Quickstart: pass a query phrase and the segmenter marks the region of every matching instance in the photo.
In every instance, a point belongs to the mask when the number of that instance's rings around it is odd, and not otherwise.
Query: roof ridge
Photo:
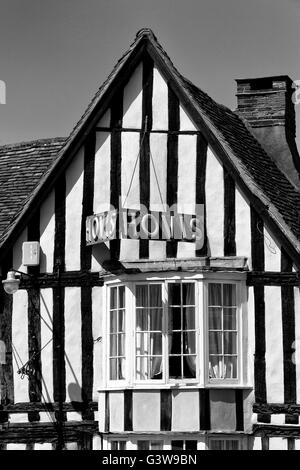
[[[63,142],[67,140],[67,137],[54,137],[50,138],[46,138],[36,139],[28,141],[23,141],[14,143],[10,143],[2,145],[0,145],[0,151],[1,149],[5,150],[7,148],[14,148],[30,146],[47,144],[48,142],[49,144],[56,143]]]

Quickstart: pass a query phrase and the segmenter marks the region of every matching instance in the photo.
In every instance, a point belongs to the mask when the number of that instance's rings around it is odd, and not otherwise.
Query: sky
[[[0,146],[9,143],[49,137],[67,136],[81,116],[96,91],[109,74],[115,64],[133,41],[138,30],[144,27],[151,28],[179,71],[218,102],[235,110],[236,104],[236,78],[256,77],[287,74],[294,80],[300,80],[300,0],[47,0],[0,0],[0,80],[6,83],[6,104],[0,104]],[[300,149],[300,103],[296,106],[297,120],[297,142]]]

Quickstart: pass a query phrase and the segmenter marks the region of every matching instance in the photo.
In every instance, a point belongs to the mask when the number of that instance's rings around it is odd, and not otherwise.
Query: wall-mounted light
[[[9,294],[14,294],[19,289],[20,279],[16,278],[16,276],[15,271],[10,271],[7,273],[7,277],[6,279],[2,281],[3,287],[6,293]]]
[[[34,276],[30,274],[20,271],[19,271],[12,268],[8,271],[7,276],[7,278],[2,281],[3,287],[6,293],[11,295],[17,292],[19,288],[20,282],[20,277],[16,277],[16,273],[27,276],[33,278]]]

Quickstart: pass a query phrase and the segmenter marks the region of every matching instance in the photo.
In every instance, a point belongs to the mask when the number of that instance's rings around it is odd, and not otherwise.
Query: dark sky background
[[[143,27],[151,27],[180,72],[218,101],[233,109],[236,105],[235,90],[235,78],[288,74],[294,81],[300,79],[300,0],[89,0],[0,0],[0,79],[7,83],[7,104],[0,104],[0,144],[53,136],[67,136],[80,117],[93,95],[110,72],[115,63],[135,38],[136,32]],[[298,148],[300,140],[300,110],[297,108]]]

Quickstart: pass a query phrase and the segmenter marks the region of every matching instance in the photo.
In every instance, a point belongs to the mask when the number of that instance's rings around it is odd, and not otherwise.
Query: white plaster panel
[[[300,290],[298,287],[294,287],[294,295],[295,317],[295,343],[291,346],[294,348],[293,359],[296,365],[296,387],[297,403],[300,403]]]
[[[182,213],[191,214],[195,214],[196,188],[196,151],[197,137],[194,135],[178,135],[178,187],[177,196],[178,212]]]
[[[202,451],[206,450],[206,446],[205,437],[203,436],[199,436],[197,446],[197,450],[202,450]]]
[[[248,259],[249,267],[251,270],[251,218],[250,205],[244,197],[238,188],[236,186],[235,193],[235,199],[236,197],[235,206],[236,230],[236,252],[237,256],[246,256]]]
[[[225,431],[223,430],[234,431],[236,428],[236,411],[235,394],[234,390],[227,390],[225,389],[221,390],[217,389],[216,390],[212,389],[210,392],[211,428],[212,431]]]
[[[269,440],[269,450],[287,450],[287,440],[286,438],[278,437],[270,437]]]
[[[55,413],[53,412],[40,412],[39,414],[40,418],[40,422],[54,422],[55,420]]]
[[[94,344],[93,365],[94,374],[93,385],[93,400],[97,402],[98,394],[98,390],[100,386],[103,386],[104,376],[103,365],[104,361],[103,359],[104,355],[103,340],[103,321],[105,313],[104,309],[103,300],[103,296],[105,291],[105,287],[97,287],[92,287],[92,327]]]
[[[210,148],[208,148],[207,156],[206,179],[205,185],[206,199],[206,215],[207,231],[208,245],[210,249],[211,256],[224,256],[224,237],[223,233],[224,217],[224,191],[223,172],[223,168],[212,152]]]
[[[261,437],[254,437],[253,442],[253,449],[251,450],[262,450],[262,444]]]
[[[268,230],[264,226],[264,245],[265,267],[265,271],[277,271],[277,272],[281,270],[281,250],[276,242]]]
[[[295,439],[295,450],[300,450],[300,439]]]
[[[13,413],[9,415],[9,422],[12,423],[28,423],[28,414],[26,413]],[[27,380],[27,384],[28,386],[28,382]],[[24,382],[26,379],[25,377]],[[26,401],[28,401],[27,399]]]
[[[166,209],[167,176],[167,134],[150,134],[150,146],[152,158],[150,162],[150,210],[155,211],[165,211]]]
[[[122,207],[127,208],[136,209],[140,209],[140,197],[139,174],[139,164],[140,142],[140,133],[123,132],[121,138],[122,157],[121,158],[121,193]]]
[[[82,416],[80,412],[68,412],[67,415],[67,421],[82,421]]]
[[[17,443],[15,444],[7,444],[7,450],[26,450],[26,444]]]
[[[34,450],[52,450],[52,444],[50,443],[36,443],[34,446]]]
[[[44,272],[51,273],[53,270],[54,244],[55,222],[55,204],[54,189],[49,194],[45,200],[41,205],[40,210],[40,246],[41,250],[40,255],[40,272]]]
[[[105,431],[105,392],[99,392],[98,397],[98,417],[99,431],[100,433]]]
[[[192,243],[187,242],[183,242],[179,241],[177,247],[177,258],[180,259],[194,258],[195,256],[195,243],[191,242]]]
[[[53,395],[53,342],[51,340],[53,336],[53,292],[51,288],[41,289],[40,294],[40,303],[41,325],[41,343],[42,347],[46,346],[41,352],[42,376],[42,393],[46,402],[51,402],[54,400]]]
[[[243,394],[244,396],[243,405],[244,403],[244,428],[245,432],[251,432],[253,423],[253,414],[252,409],[253,411],[253,405],[255,401],[254,392],[252,391],[245,390]]]
[[[172,431],[195,431],[199,430],[199,395],[198,391],[180,391],[176,392],[173,392],[172,401]]]
[[[20,374],[17,373],[19,367],[25,364],[29,360],[28,343],[28,295],[26,290],[18,290],[13,296],[12,321],[12,340],[14,353],[13,358],[14,393],[15,403],[22,402],[29,402],[28,383],[28,379],[26,376],[22,381]],[[16,357],[17,357],[18,366],[16,362]]]
[[[160,431],[160,391],[137,391],[133,393],[133,401],[132,405],[133,409],[132,414],[133,426],[133,430],[137,432],[140,431],[149,431],[153,432]]]
[[[150,144],[152,159],[150,162],[150,210],[155,211],[166,211],[167,162],[167,134],[150,134]],[[161,241],[149,240],[149,259],[165,259],[166,255],[166,241]]]
[[[81,386],[82,348],[81,339],[81,289],[78,287],[65,287],[65,357],[66,379],[66,401],[82,401]]]
[[[69,450],[78,450],[78,446],[77,442],[67,442],[65,445],[66,449]]]
[[[245,318],[247,326],[248,331],[246,335],[245,341],[242,343],[246,343],[248,347],[248,351],[243,350],[247,361],[247,377],[243,377],[245,381],[251,383],[249,384],[254,384],[254,365],[255,343],[255,319],[254,296],[254,289],[251,285],[247,289],[248,299],[246,307],[247,312],[245,312],[247,316]],[[243,314],[244,316],[244,309]]]
[[[168,88],[167,84],[156,67],[154,67],[153,74],[153,94],[152,103],[153,121],[152,128],[155,130],[168,130]]]
[[[13,247],[13,268],[27,273],[27,266],[22,265],[22,248],[23,242],[27,241],[27,226],[20,235],[15,243]]]
[[[271,417],[271,424],[278,425],[284,425],[285,423],[285,414],[272,414]]]
[[[66,229],[65,252],[65,260],[66,270],[80,270],[80,255],[81,233],[82,204],[83,192],[84,151],[83,147],[77,154],[66,171]]]
[[[180,103],[179,107],[180,115],[180,130],[183,131],[195,131],[197,130],[194,124],[181,105]]]
[[[281,288],[278,286],[265,286],[265,319],[266,341],[266,377],[267,401],[271,403],[284,403],[283,373],[283,355],[282,332],[281,296]]]
[[[108,132],[100,132],[96,133],[95,165],[94,172],[94,199],[93,203],[94,213],[100,213],[110,209],[110,182],[111,160],[111,134]]]
[[[138,239],[122,239],[120,245],[120,255],[119,259],[125,261],[123,260],[130,261],[135,261],[139,260],[139,244],[140,240]]]
[[[93,436],[92,445],[92,450],[101,450],[101,439],[100,435],[95,435]]]
[[[109,397],[109,405],[110,415],[109,419],[110,427],[110,432],[120,432],[124,431],[124,392],[110,392]]]
[[[138,65],[124,89],[123,102],[123,128],[141,128],[142,114],[142,80],[143,68],[142,63]]]

